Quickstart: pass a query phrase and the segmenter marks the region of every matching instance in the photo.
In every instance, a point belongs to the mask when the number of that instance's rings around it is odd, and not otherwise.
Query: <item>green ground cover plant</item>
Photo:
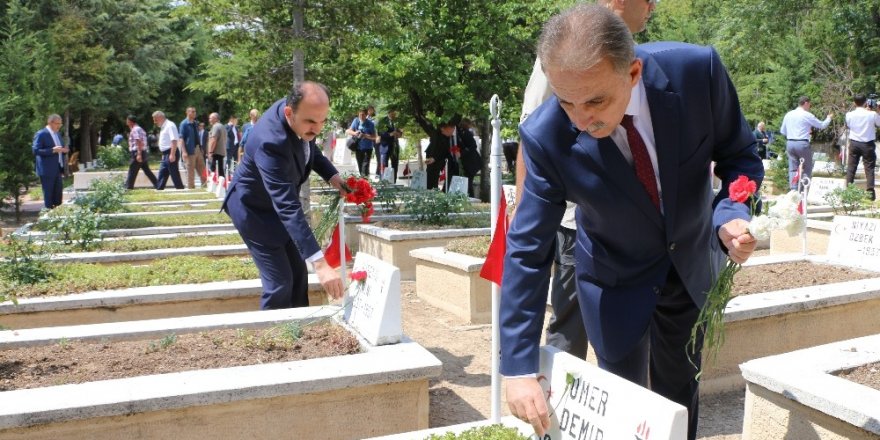
[[[195,204],[187,203],[177,204],[172,206],[158,205],[127,205],[123,208],[125,212],[159,212],[185,210],[196,210],[201,209],[206,210],[211,209],[219,211],[223,201],[212,201],[206,200],[205,202],[193,203]]]
[[[250,258],[232,257],[220,258],[216,257],[182,256],[153,261],[148,264],[130,265],[126,264],[110,265],[75,263],[49,264],[48,268],[54,274],[52,278],[32,285],[20,286],[16,289],[16,294],[19,298],[30,297],[53,296],[99,290],[106,290],[136,287],[241,280],[258,278],[258,272]]]
[[[107,240],[95,242],[91,250],[95,251],[118,252],[131,252],[160,249],[168,249],[188,247],[213,246],[243,244],[242,238],[236,233],[231,234],[183,236],[170,238],[142,239],[112,240]],[[53,253],[62,253],[79,252],[80,250],[75,244],[67,245],[56,242],[46,246],[46,251]],[[0,256],[5,256],[7,251],[0,246]]]
[[[186,193],[168,192],[157,191],[153,189],[145,188],[147,189],[140,189],[128,190],[125,195],[125,202],[158,202],[178,200],[218,200],[214,194],[209,192],[190,192]]]
[[[97,152],[98,166],[106,170],[121,170],[130,160],[130,155],[128,150],[121,147],[122,146],[104,145],[106,146],[99,146]]]
[[[518,430],[514,428],[504,426],[499,424],[489,426],[472,428],[457,434],[450,432],[440,435],[435,434],[428,437],[424,440],[528,440],[531,438],[520,434]]]
[[[836,188],[824,196],[825,200],[831,207],[835,214],[851,215],[856,211],[863,209],[866,205],[868,193],[854,184],[850,184],[845,188]]]
[[[101,238],[100,230],[104,225],[106,218],[95,213],[87,208],[76,205],[64,205],[50,211],[34,225],[34,229],[53,233],[56,239],[66,246],[71,246],[80,251],[86,251],[92,249]]]
[[[105,179],[97,179],[92,181],[89,188],[90,192],[79,195],[75,198],[73,203],[95,213],[113,213],[122,211],[123,207],[125,190],[124,183],[125,179],[121,176],[116,176]]]
[[[491,237],[487,236],[479,236],[477,237],[473,237],[461,238],[452,240],[447,244],[446,249],[448,251],[471,256],[478,258],[486,258],[491,241]]]
[[[0,241],[0,251],[4,257],[0,261],[0,281],[2,281],[2,288],[0,288],[0,303],[9,300],[15,301],[18,287],[25,286],[50,280],[53,276],[48,263],[49,253],[43,245],[36,244],[29,238],[9,236]]]
[[[214,214],[197,214],[137,217],[101,217],[101,228],[106,229],[131,229],[151,227],[162,227],[195,225],[218,224],[226,224],[230,223],[229,217],[224,213],[218,213]],[[46,222],[42,220],[34,225],[33,229],[37,231],[46,231],[50,230]]]

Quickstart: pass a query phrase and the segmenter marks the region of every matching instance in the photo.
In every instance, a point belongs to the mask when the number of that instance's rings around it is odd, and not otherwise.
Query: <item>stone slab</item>
[[[808,204],[826,204],[827,202],[825,196],[836,189],[844,189],[846,186],[845,179],[837,178],[813,177],[810,181],[809,191],[807,197]]]
[[[756,384],[793,402],[816,410],[876,435],[880,435],[880,391],[828,374],[833,371],[844,370],[880,361],[880,334],[820,346],[750,361],[741,365],[743,377],[751,384]],[[749,425],[749,420],[745,420],[745,426]]]
[[[445,265],[450,266],[459,270],[470,273],[480,271],[484,263],[485,259],[447,251],[444,247],[426,247],[410,251],[410,255],[415,258]]]
[[[245,244],[238,245],[222,245],[176,248],[158,249],[128,252],[111,252],[103,251],[97,252],[65,253],[53,255],[50,261],[57,262],[96,263],[113,263],[154,260],[179,256],[223,256],[250,255]]]
[[[350,273],[361,272],[366,272],[367,276],[364,281],[353,281],[348,285],[343,320],[362,336],[371,344],[376,345],[393,344],[399,342],[402,336],[400,269],[368,254],[360,252],[355,257],[354,263]]]

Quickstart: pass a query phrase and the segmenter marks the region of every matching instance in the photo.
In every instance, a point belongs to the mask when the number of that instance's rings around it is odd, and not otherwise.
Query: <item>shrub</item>
[[[782,193],[786,193],[790,187],[790,184],[788,172],[788,162],[784,159],[777,159],[775,160],[771,160],[771,164],[770,168],[767,172],[767,177],[772,181],[775,192]]]
[[[528,440],[530,437],[520,434],[517,429],[497,424],[488,426],[471,428],[458,434],[448,432],[442,435],[431,435],[426,440]]]
[[[850,215],[856,211],[863,208],[863,201],[867,196],[867,192],[859,188],[855,184],[851,184],[844,188],[836,188],[824,196],[825,200],[832,208],[835,214],[841,214]]]
[[[97,214],[118,212],[122,211],[125,198],[124,178],[120,176],[104,179],[97,179],[92,181],[90,187],[91,192],[77,196],[73,203]]]
[[[30,237],[26,238],[14,236],[7,236],[0,245],[4,257],[0,262],[0,277],[4,282],[4,287],[0,294],[0,301],[5,301],[12,298],[14,302],[15,287],[25,285],[32,285],[49,280],[53,275],[49,268],[48,261],[49,255],[44,246],[35,244]]]
[[[108,145],[110,146],[99,146],[97,154],[98,166],[105,169],[114,169],[124,166],[130,159],[130,153],[120,146]]]
[[[408,214],[414,217],[417,222],[422,223],[440,226],[451,224],[450,214],[468,211],[470,207],[470,203],[466,194],[457,193],[451,194],[438,191],[419,191],[411,194],[407,197],[404,203],[404,213]]]
[[[103,221],[101,216],[83,207],[75,205],[58,207],[50,211],[41,222],[44,225],[40,228],[58,235],[57,239],[66,245],[74,245],[78,250],[85,251],[94,247],[96,241],[101,238],[100,231]]]

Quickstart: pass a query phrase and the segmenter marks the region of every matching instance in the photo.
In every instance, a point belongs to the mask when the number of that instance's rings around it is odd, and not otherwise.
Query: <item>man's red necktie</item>
[[[621,124],[625,129],[627,133],[627,138],[633,159],[633,166],[638,179],[647,192],[652,202],[659,211],[660,209],[660,200],[653,166],[645,144],[641,136],[633,124],[633,115],[625,115]]]

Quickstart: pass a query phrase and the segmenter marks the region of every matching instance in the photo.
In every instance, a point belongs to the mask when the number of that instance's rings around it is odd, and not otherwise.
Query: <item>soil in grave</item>
[[[733,296],[775,291],[817,285],[879,277],[878,273],[859,270],[845,267],[820,264],[802,261],[744,267],[734,276]]]
[[[854,369],[846,371],[842,371],[835,373],[841,378],[867,386],[876,390],[880,390],[880,362],[864,365]]]
[[[156,340],[87,342],[62,340],[50,346],[29,347],[0,351],[0,391],[33,388],[193,370],[219,368],[310,359],[359,353],[360,349],[357,339],[342,327],[328,323],[304,326],[288,323],[265,329],[237,329],[208,331],[195,334],[169,335]]]

